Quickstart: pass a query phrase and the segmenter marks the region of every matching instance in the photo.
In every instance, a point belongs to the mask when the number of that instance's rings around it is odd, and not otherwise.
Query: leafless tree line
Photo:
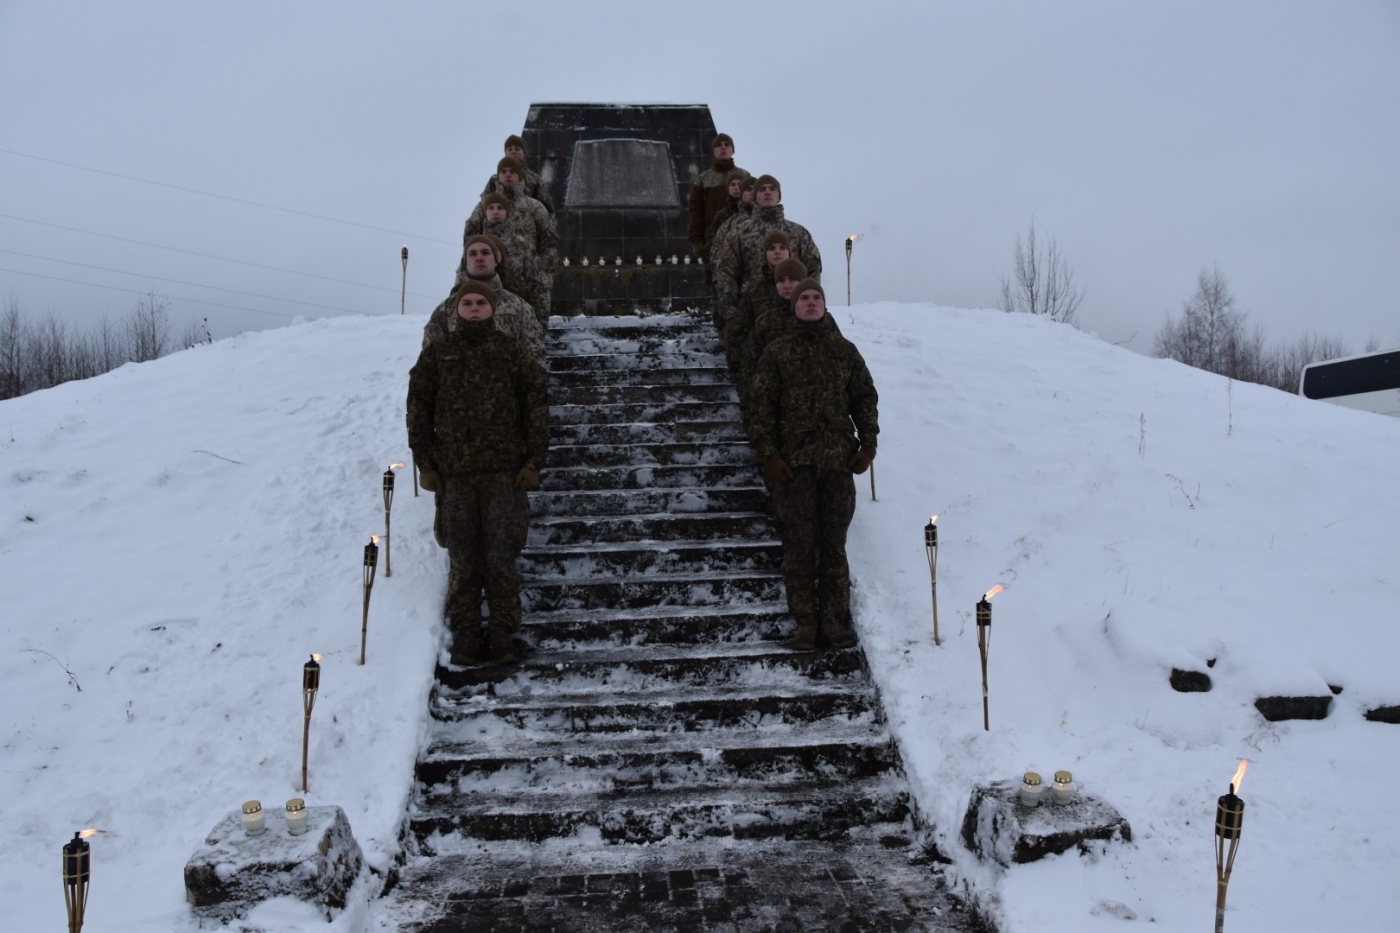
[[[1155,337],[1154,352],[1156,356],[1170,359],[1235,379],[1269,386],[1291,393],[1297,392],[1303,369],[1312,362],[1350,355],[1351,350],[1337,337],[1306,333],[1292,344],[1269,344],[1262,325],[1247,326],[1246,313],[1237,309],[1235,299],[1218,264],[1199,272],[1196,291],[1184,305],[1180,316],[1166,321]],[[1366,347],[1367,351],[1378,348],[1373,339]]]
[[[190,325],[177,341],[172,339],[168,315],[169,300],[152,292],[142,297],[124,319],[116,323],[105,317],[87,330],[73,328],[51,311],[37,323],[30,323],[16,298],[10,295],[0,316],[0,399],[12,398],[73,380],[89,378],[112,370],[128,362],[143,362],[159,358],[174,349],[210,341],[207,323]]]
[[[1077,310],[1084,297],[1084,290],[1075,284],[1073,274],[1058,243],[1053,237],[1043,249],[1037,246],[1036,228],[1032,220],[1025,241],[1018,233],[1013,254],[1013,277],[1002,276],[999,306],[1002,311],[1043,315],[1060,322],[1074,325]]]

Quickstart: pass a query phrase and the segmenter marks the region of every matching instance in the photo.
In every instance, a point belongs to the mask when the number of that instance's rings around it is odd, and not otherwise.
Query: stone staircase
[[[768,499],[742,433],[734,388],[706,326],[693,317],[573,318],[550,329],[551,446],[541,491],[532,495],[531,539],[521,558],[524,615],[522,663],[508,667],[439,668],[408,826],[410,856],[372,912],[379,928],[436,933],[480,931],[982,930],[946,888],[917,841],[905,781],[860,649],[793,653],[779,570],[781,548],[768,511]]]

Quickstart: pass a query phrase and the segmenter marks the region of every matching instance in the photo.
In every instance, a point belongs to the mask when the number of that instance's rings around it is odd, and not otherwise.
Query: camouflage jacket
[[[497,225],[487,225],[483,206],[479,202],[466,222],[463,239],[464,243],[471,236],[485,232],[493,233],[502,239],[509,254],[515,258],[522,274],[530,275],[535,271],[552,277],[558,266],[558,237],[554,219],[539,201],[526,195],[518,185],[513,191],[502,192],[513,197],[513,206],[505,221]]]
[[[552,216],[555,209],[545,187],[541,182],[538,176],[527,168],[521,186],[525,194],[540,202]],[[480,196],[482,198],[501,189],[497,174],[493,173],[483,189]]]
[[[752,384],[751,440],[762,461],[779,452],[791,468],[810,467],[835,471],[848,470],[848,460],[860,446],[875,449],[879,429],[877,411],[878,396],[871,376],[856,346],[839,334],[829,313],[819,322],[797,322],[795,332],[778,338],[767,346],[759,361]]]
[[[543,328],[530,305],[513,292],[505,288],[499,275],[493,275],[485,284],[498,293],[499,300],[492,317],[497,329],[523,342],[534,358],[543,366],[545,362],[545,342]],[[424,329],[422,347],[456,330],[462,322],[455,309],[448,306],[450,298],[444,300],[432,313]],[[466,277],[459,272],[458,283]]]
[[[710,259],[712,246],[717,233],[730,218],[741,212],[738,207],[744,203],[741,199],[729,197],[726,204],[714,216],[708,226],[704,235],[703,248],[703,254],[708,263]]]
[[[755,207],[747,220],[732,224],[722,239],[714,244],[714,282],[717,302],[722,316],[726,319],[734,313],[747,280],[767,266],[762,244],[769,233],[780,230],[788,234],[791,242],[790,256],[802,262],[811,278],[820,281],[822,268],[820,253],[808,231],[799,224],[785,219],[782,204],[771,207]]]
[[[737,307],[735,331],[743,341],[743,356],[751,365],[757,363],[767,345],[780,336],[798,332],[803,324],[794,314],[790,301],[782,298],[777,291],[772,268],[765,262],[761,274],[749,280]],[[833,315],[827,315],[837,336],[841,333]]]
[[[731,159],[725,163],[717,162],[696,177],[690,189],[688,203],[688,239],[699,255],[706,255],[701,251],[706,238],[706,233],[714,217],[725,205],[728,198],[727,175],[736,170],[748,179],[749,173],[733,164]]]
[[[718,223],[710,240],[709,251],[706,256],[706,262],[713,267],[716,256],[716,248],[735,227],[747,221],[752,215],[753,205],[741,199],[733,212]]]
[[[528,465],[537,469],[542,465],[548,445],[548,422],[545,372],[520,342],[485,322],[464,322],[424,348],[409,375],[406,416],[409,444],[419,468],[447,474],[512,471]]]

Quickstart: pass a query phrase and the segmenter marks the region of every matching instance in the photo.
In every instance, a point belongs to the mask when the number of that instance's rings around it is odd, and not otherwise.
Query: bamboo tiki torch
[[[981,601],[976,604],[976,620],[978,635],[978,645],[981,663],[983,708],[984,712],[984,731],[989,731],[988,668],[988,656],[992,618],[990,599],[1005,588],[1001,584],[997,584],[985,593]]]
[[[405,314],[406,282],[406,270],[408,262],[409,252],[407,246],[403,245],[401,252],[401,257],[403,269],[403,273],[401,289],[401,315]]]
[[[75,832],[73,839],[62,847],[63,880],[69,933],[80,933],[84,922],[90,879],[91,855],[87,838],[99,832],[96,828]]]
[[[1217,900],[1216,904],[1215,933],[1222,933],[1228,886],[1242,830],[1244,801],[1235,794],[1241,785],[1247,766],[1247,759],[1240,759],[1239,765],[1230,785],[1228,793],[1218,798],[1215,831],[1215,842],[1217,877]]]
[[[932,606],[933,634],[935,646],[942,646],[939,632],[937,594],[936,585],[938,541],[938,531],[936,523],[938,517],[935,513],[930,519],[924,530],[926,551],[930,574]]]
[[[362,617],[362,642],[360,660],[361,666],[366,663],[368,613],[371,595],[377,564],[378,548],[377,544],[378,536],[372,534],[370,543],[365,546],[363,562],[363,594]]]
[[[303,735],[302,773],[303,794],[308,791],[308,765],[309,731],[311,716],[319,686],[321,654],[312,654],[303,667],[304,730]]]
[[[386,579],[391,576],[391,555],[390,520],[395,481],[394,469],[405,466],[401,461],[389,465],[383,475],[382,486],[384,507],[385,527],[383,538],[385,555]]]

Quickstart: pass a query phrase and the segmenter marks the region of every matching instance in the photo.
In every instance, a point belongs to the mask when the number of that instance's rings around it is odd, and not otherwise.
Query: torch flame
[[[861,234],[853,234],[848,236],[847,241],[852,243],[856,241],[861,238]]]
[[[320,653],[314,653],[310,656],[313,660],[319,663],[323,659],[324,655]]]
[[[1237,769],[1231,782],[1234,793],[1238,793],[1240,787],[1248,765],[1248,759],[1241,758]]]
[[[379,542],[381,536],[376,534],[371,535],[371,540],[372,544],[377,545]]]
[[[986,592],[983,597],[984,601],[988,601],[1006,588],[1002,584],[997,584]]]
[[[405,462],[396,462],[389,464],[388,469],[392,470],[405,467]]]
[[[935,514],[930,517],[929,523],[932,524],[936,523],[939,514]]]
[[[79,838],[86,839],[103,831],[101,829],[95,828],[88,828],[78,833]]]

